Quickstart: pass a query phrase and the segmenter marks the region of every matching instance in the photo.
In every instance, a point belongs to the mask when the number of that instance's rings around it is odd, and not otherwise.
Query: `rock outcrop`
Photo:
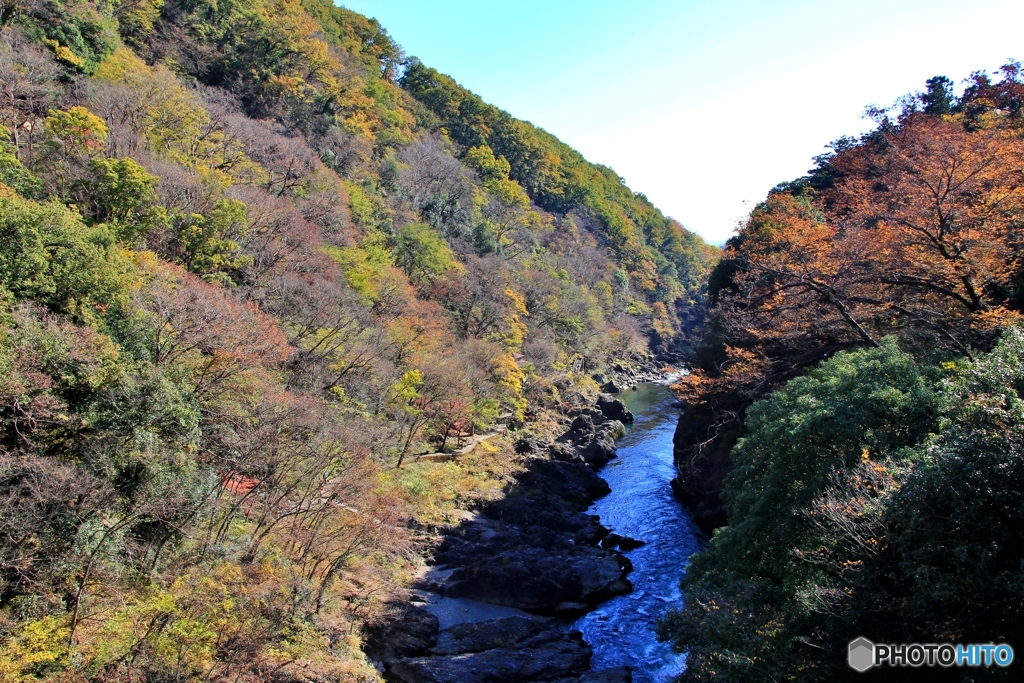
[[[622,423],[633,423],[634,417],[622,401],[609,394],[602,393],[598,397],[597,402],[597,406],[605,417],[610,420],[616,420]]]
[[[682,413],[674,435],[674,455],[678,476],[670,483],[677,498],[692,510],[694,521],[708,534],[726,523],[725,507],[720,495],[725,477],[731,469],[730,451],[741,433],[737,423],[724,430],[719,426],[717,417],[709,406],[687,406]]]
[[[569,623],[602,601],[633,590],[627,576],[632,566],[616,547],[627,548],[632,540],[616,536],[613,543],[602,543],[610,534],[597,517],[586,512],[594,501],[609,492],[607,483],[593,470],[615,456],[615,439],[625,433],[624,423],[634,418],[618,399],[604,393],[596,405],[576,405],[567,416],[573,420],[567,432],[553,442],[527,438],[515,444],[516,451],[526,456],[526,464],[503,499],[483,505],[474,518],[447,532],[431,558],[436,570],[414,587],[444,601],[472,600],[522,611],[519,616],[446,625],[429,613],[430,606],[398,605],[391,611],[387,619],[367,631],[367,654],[384,668],[386,679],[406,683],[483,683],[491,681],[547,681],[563,683],[619,683],[632,680],[628,669],[605,672],[589,672],[590,648]]]
[[[643,382],[658,380],[661,376],[661,368],[664,367],[664,362],[659,362],[654,356],[646,355],[639,355],[613,365],[610,375],[604,374],[595,375],[592,377],[598,384],[603,392],[610,394],[616,394],[633,388]]]
[[[554,681],[583,674],[589,669],[591,651],[578,632],[568,632],[561,623],[548,619],[524,617],[508,618],[456,625],[440,633],[434,646],[425,656],[405,658],[392,663],[389,673],[399,680],[420,683],[483,683],[511,681]]]

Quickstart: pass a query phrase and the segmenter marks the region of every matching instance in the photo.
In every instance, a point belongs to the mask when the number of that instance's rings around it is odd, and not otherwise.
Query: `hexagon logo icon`
[[[874,664],[874,644],[865,638],[861,637],[849,643],[848,652],[848,662],[850,667],[859,672],[864,672],[870,669]]]

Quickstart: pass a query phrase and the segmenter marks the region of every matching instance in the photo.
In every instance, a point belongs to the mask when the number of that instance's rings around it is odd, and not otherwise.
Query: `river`
[[[626,553],[635,568],[629,577],[635,588],[632,593],[609,600],[580,619],[576,625],[593,649],[592,669],[597,670],[626,666],[634,670],[634,683],[662,683],[669,681],[685,667],[685,655],[675,655],[668,644],[656,642],[655,623],[668,607],[679,606],[681,597],[678,585],[688,558],[703,545],[703,536],[679,501],[674,498],[669,483],[675,475],[672,440],[679,414],[671,405],[676,400],[664,385],[644,384],[618,396],[636,416],[626,435],[618,441],[618,456],[599,472],[609,485],[612,492],[595,503],[589,512],[600,515],[602,524],[619,534],[645,541],[645,545]]]

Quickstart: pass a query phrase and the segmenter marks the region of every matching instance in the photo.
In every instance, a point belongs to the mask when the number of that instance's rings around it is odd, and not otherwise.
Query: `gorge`
[[[0,680],[18,683],[430,683],[513,680],[560,683],[834,681],[856,676],[845,659],[853,637],[889,642],[1024,642],[1024,182],[1024,66],[1011,60],[995,72],[974,71],[962,85],[937,75],[890,108],[870,108],[871,131],[833,141],[805,175],[779,184],[753,207],[722,249],[667,216],[611,168],[593,162],[543,128],[508,113],[403,50],[378,21],[323,0],[9,0],[0,4]],[[874,671],[879,681],[961,680],[958,670]],[[1020,680],[1017,668],[983,670],[987,681]],[[670,366],[685,369],[669,390],[657,383]]]
[[[672,441],[678,416],[665,378],[659,384],[643,383],[613,398],[602,393],[597,411],[584,405],[570,411],[573,428],[555,443],[523,442],[519,450],[535,454],[503,500],[484,506],[478,515],[448,533],[433,555],[433,565],[414,586],[407,603],[396,604],[391,619],[374,631],[367,649],[390,678],[408,683],[570,680],[663,683],[682,671],[685,660],[656,639],[655,625],[667,606],[679,601],[678,587],[688,556],[700,548],[702,536],[668,486],[674,474]],[[599,458],[585,456],[593,446],[590,424],[610,425],[621,438]]]

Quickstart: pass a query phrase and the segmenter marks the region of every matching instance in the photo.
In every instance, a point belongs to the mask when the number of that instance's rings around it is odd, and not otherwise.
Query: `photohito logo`
[[[1014,654],[1013,648],[1006,644],[973,644],[969,645],[957,644],[876,644],[861,636],[848,644],[848,662],[851,668],[859,672],[864,672],[876,666],[918,667],[923,666],[935,667],[968,666],[974,667],[989,666],[1008,667],[1013,662]]]
[[[874,664],[874,644],[865,638],[861,637],[853,641],[849,644],[848,659],[849,665],[858,672],[864,672],[871,668]]]

